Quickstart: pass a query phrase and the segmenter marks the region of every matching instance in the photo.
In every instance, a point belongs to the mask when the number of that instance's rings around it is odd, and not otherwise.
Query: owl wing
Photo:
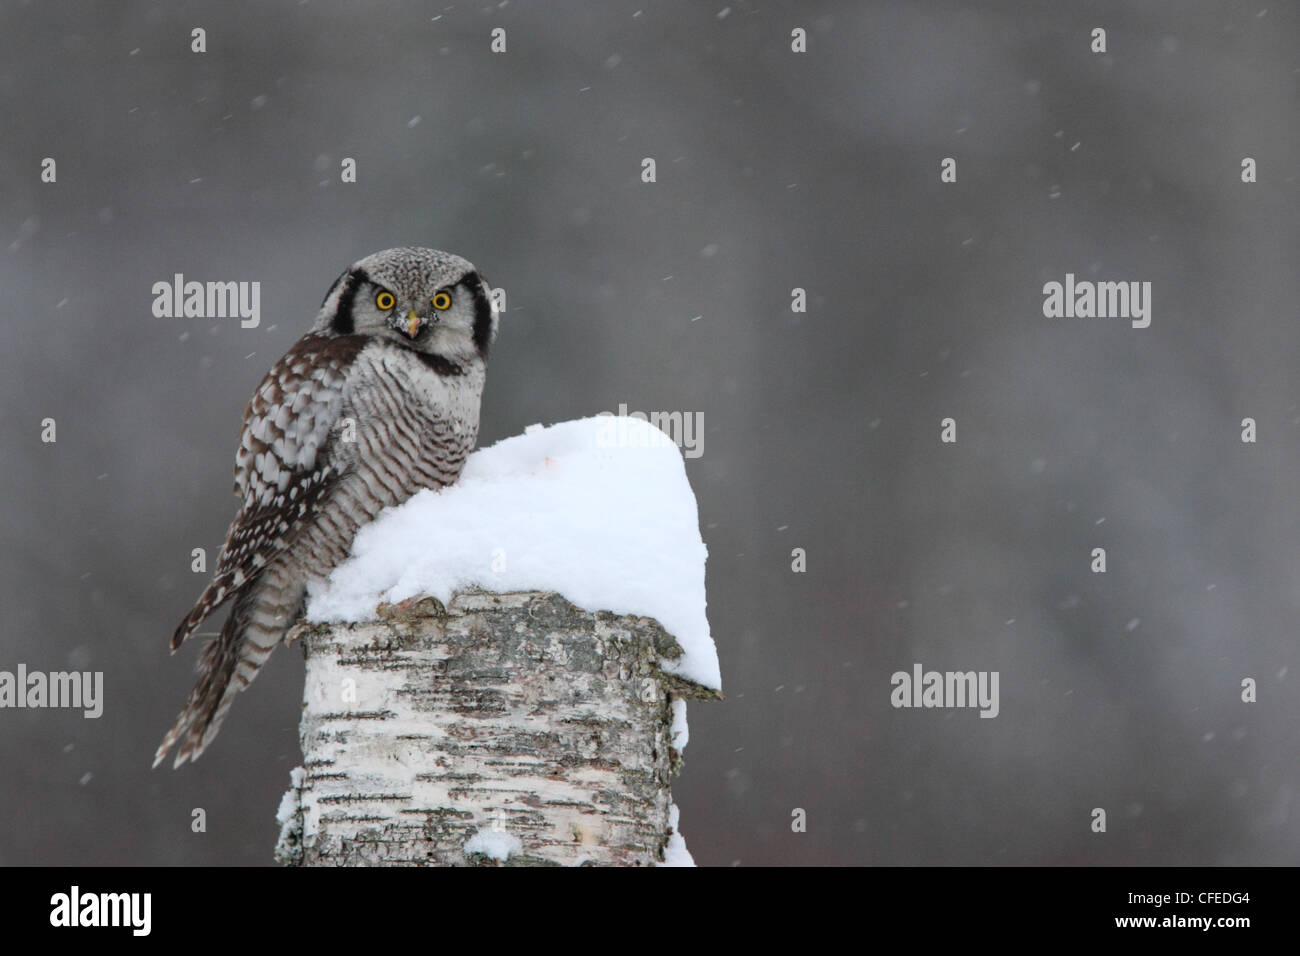
[[[361,336],[328,336],[312,333],[299,340],[267,374],[245,409],[240,445],[236,457],[234,492],[244,503],[230,526],[220,553],[214,577],[173,636],[171,646],[174,652],[214,610],[246,588],[275,556],[289,545],[296,524],[316,506],[347,470],[349,456],[333,453],[347,398],[348,371],[366,342]]]

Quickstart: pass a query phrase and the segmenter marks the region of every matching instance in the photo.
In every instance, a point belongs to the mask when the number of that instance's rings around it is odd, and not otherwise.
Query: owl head
[[[402,347],[460,362],[484,361],[497,332],[498,316],[488,287],[472,264],[459,256],[429,248],[403,247],[380,251],[361,259],[342,273],[327,293],[313,331],[336,335],[360,335],[380,337]]]

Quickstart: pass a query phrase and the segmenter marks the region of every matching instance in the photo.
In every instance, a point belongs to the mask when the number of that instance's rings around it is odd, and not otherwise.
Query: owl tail
[[[208,585],[187,616],[176,629],[169,646],[174,653],[181,645],[199,626],[203,621],[234,595],[236,588],[235,584],[236,572],[232,569],[216,576]]]
[[[296,616],[298,599],[285,603],[279,593],[255,585],[238,598],[220,634],[205,646],[198,667],[199,679],[184,708],[156,751],[153,767],[162,762],[170,750],[180,742],[173,766],[178,768],[187,760],[196,760],[214,739],[236,695],[251,683]]]

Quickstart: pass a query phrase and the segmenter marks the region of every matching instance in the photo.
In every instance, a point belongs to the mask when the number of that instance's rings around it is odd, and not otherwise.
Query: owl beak
[[[421,319],[414,310],[410,310],[407,317],[406,332],[409,338],[414,339],[418,334],[421,324]]]

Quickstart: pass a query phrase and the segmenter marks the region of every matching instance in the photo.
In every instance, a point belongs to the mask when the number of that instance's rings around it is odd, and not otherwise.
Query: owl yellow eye
[[[390,311],[395,305],[395,297],[389,291],[381,291],[376,295],[375,302],[376,306],[382,311]]]
[[[446,291],[435,293],[432,302],[434,308],[440,311],[444,311],[451,307],[451,296]]]

